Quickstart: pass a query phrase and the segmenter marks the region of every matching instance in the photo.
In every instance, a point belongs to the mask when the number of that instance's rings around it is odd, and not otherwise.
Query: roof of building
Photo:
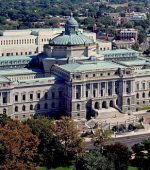
[[[137,60],[125,61],[123,61],[119,62],[130,66],[138,65],[142,65],[146,64],[146,60],[142,59],[135,59]]]
[[[3,76],[0,76],[0,83],[4,83],[9,82],[11,81],[7,78]]]
[[[19,83],[33,83],[44,82],[49,81],[56,80],[56,77],[54,76],[50,76],[52,77],[46,77],[42,78],[44,77],[40,78],[31,79],[21,80],[16,81]]]
[[[103,61],[87,61],[89,62],[85,61],[87,62],[81,62],[69,64],[67,64],[60,66],[59,67],[69,72],[73,72],[88,71],[104,70],[107,70],[119,68],[125,68],[125,66],[122,66],[122,65],[111,62]]]
[[[18,55],[16,56],[8,56],[0,57],[0,62],[3,61],[9,61],[22,60],[32,60],[33,58],[37,58],[37,55]]]
[[[66,25],[77,26],[78,28],[79,24],[78,23],[72,15],[71,13],[71,17],[66,21]]]
[[[109,50],[100,52],[104,55],[108,55],[119,54],[127,54],[131,53],[138,54],[138,52],[134,50],[130,49],[118,49],[114,50]]]
[[[57,36],[51,40],[49,44],[52,45],[70,46],[77,45],[83,45],[92,44],[95,42],[87,36],[85,36],[81,31],[80,32],[78,27],[79,27],[78,23],[74,18],[72,15],[66,22],[65,27],[65,31],[63,32],[58,36]]]
[[[150,69],[142,69],[140,70],[135,70],[135,74],[140,76],[141,75],[146,75],[146,74],[150,75]]]
[[[94,43],[93,40],[88,37],[84,35],[80,32],[77,32],[79,33],[68,35],[66,35],[63,33],[60,35],[54,38],[50,43],[50,45],[69,45],[67,46],[74,45],[81,45],[92,44]]]
[[[20,75],[28,74],[32,74],[41,73],[44,71],[40,69],[34,69],[30,70],[32,69],[23,68],[21,69],[12,69],[0,70],[0,75],[4,76],[9,75],[19,75],[22,74]]]

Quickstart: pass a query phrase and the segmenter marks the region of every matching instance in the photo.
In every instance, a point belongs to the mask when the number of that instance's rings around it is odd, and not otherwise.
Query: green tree
[[[55,127],[54,123],[50,118],[42,116],[36,116],[32,119],[30,119],[26,122],[31,129],[32,129],[32,133],[37,136],[40,142],[38,146],[38,154],[36,158],[36,162],[38,162],[38,165],[41,166],[45,166],[49,168],[63,164],[64,151],[63,150],[62,146],[54,132]]]
[[[106,145],[104,148],[105,156],[109,158],[114,164],[115,166],[115,170],[126,170],[128,169],[128,165],[129,159],[131,155],[131,153],[128,148],[128,147],[120,143],[114,143],[116,144]]]
[[[96,130],[94,135],[93,136],[93,140],[92,138],[94,146],[98,147],[99,148],[101,152],[103,152],[103,148],[106,143],[107,142],[111,139],[112,131],[110,130],[103,130],[103,128],[102,127],[98,127]]]
[[[112,162],[107,158],[100,153],[101,152],[96,151],[94,152],[92,152],[86,153],[79,157],[76,164],[76,168],[79,170],[115,170],[115,168],[113,162]]]
[[[30,128],[22,123],[18,121],[15,121],[9,120],[3,125],[5,126],[0,127],[0,161],[1,159],[0,165],[0,169],[3,170],[24,170],[22,169],[34,170],[36,169],[36,165],[34,161],[35,155],[37,154],[38,138],[34,135],[32,133]]]
[[[136,43],[132,45],[132,49],[138,51],[139,49],[139,45],[140,44]]]

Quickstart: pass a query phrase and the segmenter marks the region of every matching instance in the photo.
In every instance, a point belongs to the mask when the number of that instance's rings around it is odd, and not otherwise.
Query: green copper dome
[[[72,16],[67,20],[66,25],[73,26],[74,26],[78,27],[79,25],[77,21],[75,20],[73,16]]]
[[[86,36],[82,33],[79,30],[79,25],[77,21],[76,21],[72,15],[71,16],[66,22],[65,27],[65,31],[63,32],[58,36],[52,39],[49,44],[52,45],[58,45],[67,46],[80,45],[84,45],[93,44],[94,42],[93,40]]]

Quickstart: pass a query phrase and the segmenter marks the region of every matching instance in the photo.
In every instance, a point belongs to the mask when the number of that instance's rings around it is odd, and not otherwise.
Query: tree
[[[128,149],[128,147],[124,145],[123,145],[120,143],[114,143],[116,144],[106,145],[104,148],[104,154],[107,158],[113,162],[114,162],[115,168],[115,170],[127,170],[128,168],[128,163],[131,153]]]
[[[56,135],[61,143],[63,145],[66,157],[70,159],[70,158],[74,158],[75,157],[79,154],[83,152],[84,144],[82,139],[79,135],[79,133],[73,121],[73,120],[68,117],[62,117],[61,120],[57,121],[56,123],[56,127],[55,132],[56,130]]]
[[[37,150],[38,140],[36,136],[32,134],[31,129],[26,125],[18,121],[16,121],[8,120],[3,127],[0,127],[0,160],[2,160],[0,163],[0,169],[5,170],[19,170],[23,169],[34,170],[36,169],[36,165],[34,162],[34,158],[37,152]]]
[[[0,114],[0,126],[4,126],[4,124],[8,121],[6,120],[10,120],[9,116],[8,118],[6,114]]]
[[[107,141],[108,142],[110,140],[112,132],[111,130],[103,130],[102,127],[98,127],[100,128],[97,128],[95,133],[93,137],[94,146],[99,147],[100,151],[103,152],[103,148]]]
[[[48,168],[50,168],[54,166],[54,165],[57,166],[61,165],[63,161],[64,153],[62,146],[54,132],[55,127],[54,123],[50,118],[42,116],[34,116],[34,118],[32,119],[27,120],[27,122],[26,122],[31,129],[32,129],[32,133],[37,136],[40,141],[38,148],[38,154],[36,158],[36,162],[38,162],[38,165],[41,166],[45,166]]]
[[[78,159],[76,164],[76,168],[79,170],[115,170],[115,168],[113,162],[112,162],[107,158],[100,153],[101,152],[95,151],[93,152],[85,153],[81,156]]]
[[[132,45],[132,49],[138,51],[139,49],[139,45],[140,44],[136,43]]]

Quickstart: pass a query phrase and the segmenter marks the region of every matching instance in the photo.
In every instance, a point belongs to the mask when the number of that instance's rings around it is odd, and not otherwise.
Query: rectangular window
[[[53,91],[52,93],[52,99],[56,98],[55,97],[55,93]]]
[[[48,92],[45,92],[45,96],[44,94],[46,100],[48,97]]]
[[[3,97],[3,104],[7,103],[7,97]]]
[[[88,97],[88,91],[86,91],[86,97]]]
[[[62,95],[62,91],[59,91],[59,96],[61,99]]]
[[[139,90],[139,84],[136,84],[136,90]]]
[[[40,99],[40,93],[37,93],[37,98]]]
[[[30,94],[30,100],[33,100],[33,94]]]
[[[22,94],[22,100],[25,101],[26,99],[25,93],[23,96]]]
[[[15,101],[18,101],[18,95],[15,95]]]
[[[142,87],[144,91],[145,89],[145,83],[142,83]]]

